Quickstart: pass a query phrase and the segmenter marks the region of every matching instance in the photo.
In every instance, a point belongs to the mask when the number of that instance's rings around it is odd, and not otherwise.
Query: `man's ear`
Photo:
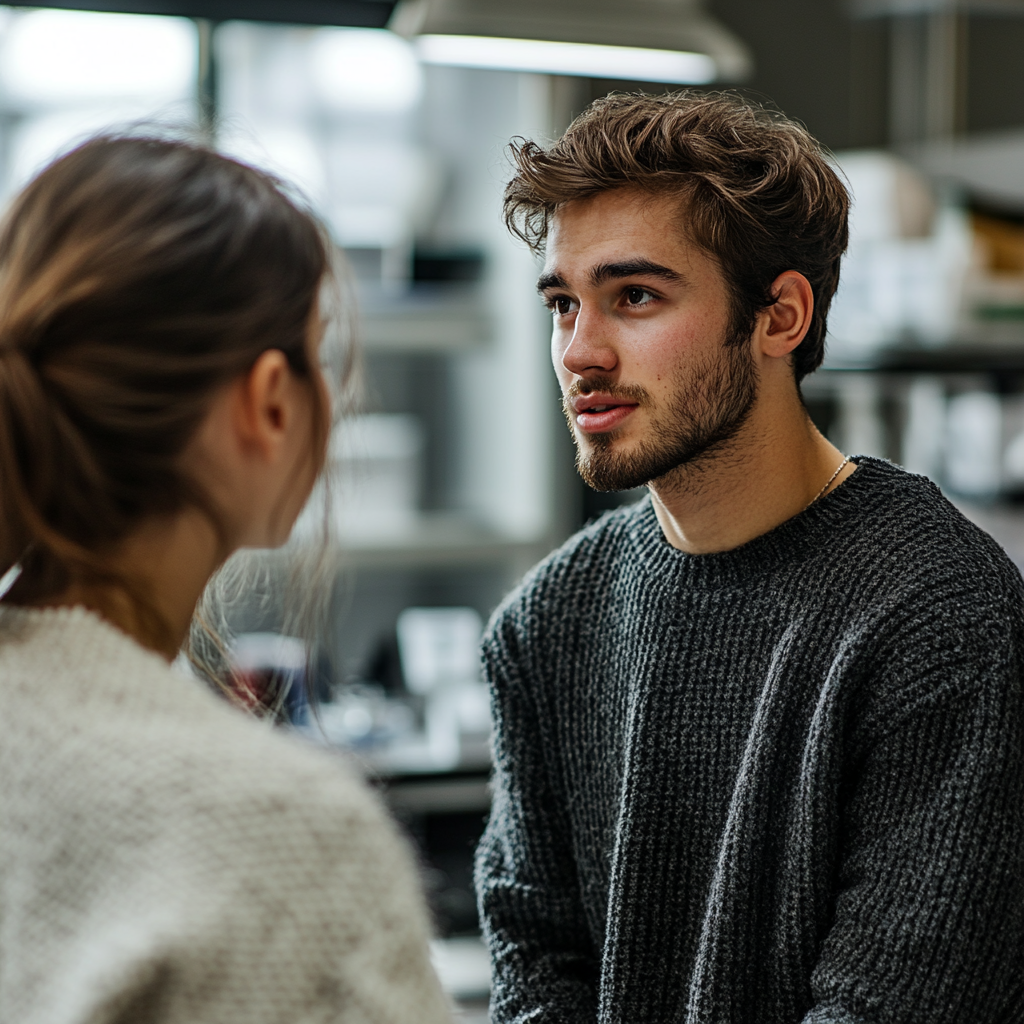
[[[802,342],[810,327],[814,308],[814,298],[812,288],[805,276],[795,271],[786,271],[776,278],[771,287],[772,294],[776,296],[776,301],[760,313],[755,330],[755,347],[763,355],[770,358],[782,358],[788,355]]]
[[[281,351],[272,349],[262,353],[247,373],[238,380],[235,386],[234,421],[242,449],[271,461],[276,456],[290,423],[291,410],[288,385],[290,371],[287,359]]]

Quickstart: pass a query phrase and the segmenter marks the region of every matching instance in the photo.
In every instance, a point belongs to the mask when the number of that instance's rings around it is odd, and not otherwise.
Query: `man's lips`
[[[638,408],[638,403],[601,392],[593,392],[574,397],[571,402],[576,422],[580,429],[586,433],[601,433],[616,429]]]

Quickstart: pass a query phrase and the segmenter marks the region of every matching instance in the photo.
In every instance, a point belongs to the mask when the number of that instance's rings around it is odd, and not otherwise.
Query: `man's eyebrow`
[[[683,276],[670,268],[641,258],[600,264],[590,270],[591,283],[596,287],[610,280],[639,276],[651,276],[674,282],[680,282],[684,280]],[[554,288],[568,288],[564,279],[558,272],[546,272],[537,281],[537,291],[542,292]]]
[[[684,280],[682,275],[668,267],[654,263],[646,259],[638,258],[618,262],[606,263],[595,266],[590,272],[591,283],[596,287],[608,281],[637,276],[651,276],[674,282],[680,282]]]
[[[552,288],[567,288],[566,284],[563,278],[557,272],[545,272],[537,281],[537,288],[538,292],[543,292]]]

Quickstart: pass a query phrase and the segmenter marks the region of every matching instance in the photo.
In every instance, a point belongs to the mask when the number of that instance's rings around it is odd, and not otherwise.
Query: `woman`
[[[428,960],[426,917],[407,852],[373,798],[329,756],[268,730],[169,667],[185,640],[197,601],[214,570],[239,547],[276,547],[285,542],[323,464],[330,421],[329,396],[319,365],[319,296],[329,273],[329,248],[317,224],[263,174],[196,146],[156,139],[101,137],[47,167],[16,199],[0,232],[0,564],[14,580],[0,606],[0,1020],[22,1024],[392,1022],[440,1022],[450,1018]]]

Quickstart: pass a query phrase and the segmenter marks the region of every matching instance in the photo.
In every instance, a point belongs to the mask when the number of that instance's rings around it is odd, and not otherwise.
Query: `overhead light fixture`
[[[0,83],[7,94],[23,104],[70,106],[124,99],[158,104],[188,97],[195,79],[196,55],[195,25],[186,19],[46,9],[20,12],[9,23],[0,46]]]
[[[416,42],[417,51],[423,63],[478,68],[486,68],[568,75],[683,84],[708,84],[718,77],[716,62],[708,54],[657,49],[537,40],[437,34],[420,36]]]
[[[401,0],[388,26],[399,34],[415,39],[421,59],[428,63],[590,77],[683,84],[705,84],[715,81],[741,81],[750,75],[752,64],[748,48],[723,26],[704,13],[698,0],[632,0],[628,4],[609,0],[469,0]]]
[[[338,111],[371,114],[396,114],[406,112],[414,108],[422,93],[422,70],[409,43],[382,29],[324,28],[317,30],[312,41],[310,58],[314,84],[327,106]]]

